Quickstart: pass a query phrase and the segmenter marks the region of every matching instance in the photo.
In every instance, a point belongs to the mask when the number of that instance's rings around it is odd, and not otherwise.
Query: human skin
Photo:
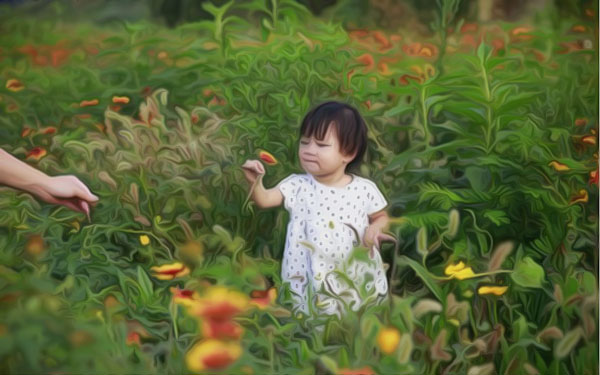
[[[42,172],[17,159],[4,150],[0,149],[0,185],[4,185],[33,194],[38,198],[49,203],[63,205],[75,211],[85,213],[89,219],[90,205],[98,201],[98,197],[91,193],[87,186],[76,177],[71,175],[59,176],[49,176]]]

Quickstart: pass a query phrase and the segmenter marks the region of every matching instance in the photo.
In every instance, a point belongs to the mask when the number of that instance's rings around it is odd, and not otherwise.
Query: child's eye
[[[331,145],[328,144],[318,143],[316,144],[320,147],[326,147]]]
[[[309,141],[301,140],[300,143],[304,145],[308,145],[309,143]]]

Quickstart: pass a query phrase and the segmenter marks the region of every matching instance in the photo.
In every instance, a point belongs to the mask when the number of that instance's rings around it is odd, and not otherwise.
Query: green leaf
[[[332,358],[325,355],[321,355],[319,358],[324,367],[332,373],[335,374],[338,372],[338,367],[336,363]]]
[[[487,218],[495,224],[495,225],[500,226],[503,224],[509,224],[510,220],[507,216],[505,212],[501,210],[486,210],[483,215],[486,219]]]
[[[557,358],[563,358],[567,356],[574,348],[582,336],[583,334],[581,327],[576,327],[576,328],[568,332],[559,342],[554,349],[554,353]]]
[[[519,285],[524,287],[537,288],[541,288],[544,277],[544,271],[542,267],[529,257],[525,257],[516,264],[514,269],[511,275],[512,280]]]
[[[421,265],[417,262],[405,256],[400,256],[397,261],[398,261],[398,265],[406,265],[410,266],[437,298],[441,302],[445,302],[445,298],[444,294],[442,290],[436,283],[431,274]]]
[[[137,268],[137,276],[140,289],[142,293],[142,298],[147,301],[151,298],[154,293],[153,290],[153,285],[147,274],[140,265]]]
[[[427,232],[425,228],[421,227],[418,231],[417,233],[416,240],[417,249],[418,253],[422,255],[424,257],[426,257],[428,253],[427,244]]]

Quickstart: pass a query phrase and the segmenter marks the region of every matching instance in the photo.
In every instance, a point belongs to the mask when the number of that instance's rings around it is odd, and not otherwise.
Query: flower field
[[[255,1],[203,5],[211,20],[184,23],[173,28],[142,20],[104,25],[58,17],[66,10],[56,1],[44,12],[28,14],[25,8],[0,6],[0,147],[50,175],[74,174],[101,198],[89,217],[35,200],[31,195],[0,186],[0,373],[447,374],[598,374],[598,8],[582,7],[580,16],[565,17],[552,7],[527,22],[467,22],[442,5],[427,32],[405,27],[354,26],[339,18],[316,17],[294,0]],[[385,303],[368,305],[342,319],[325,316],[293,316],[290,296],[279,279],[288,213],[282,208],[261,210],[248,201],[248,189],[241,167],[246,159],[261,159],[267,170],[263,183],[269,188],[291,173],[300,173],[297,151],[299,122],[312,106],[328,99],[345,101],[358,108],[369,126],[369,146],[359,174],[375,181],[389,202],[390,232],[398,241],[381,247],[391,291]],[[352,256],[367,262],[366,249],[358,247]]]

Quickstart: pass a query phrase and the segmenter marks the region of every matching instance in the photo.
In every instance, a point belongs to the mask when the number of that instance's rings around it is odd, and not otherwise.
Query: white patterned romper
[[[356,312],[363,302],[356,289],[362,285],[370,296],[381,296],[387,293],[387,279],[379,251],[369,252],[369,262],[361,262],[350,258],[353,248],[362,242],[365,231],[369,224],[368,216],[383,209],[388,204],[373,181],[354,175],[350,184],[340,188],[327,186],[320,183],[310,174],[292,174],[280,182],[278,186],[284,198],[284,205],[290,214],[282,266],[282,280],[284,284],[288,282],[293,296],[296,310],[308,313],[309,294],[314,296],[316,305],[322,313],[341,316],[348,306]],[[357,287],[352,287],[345,278],[346,277]]]

